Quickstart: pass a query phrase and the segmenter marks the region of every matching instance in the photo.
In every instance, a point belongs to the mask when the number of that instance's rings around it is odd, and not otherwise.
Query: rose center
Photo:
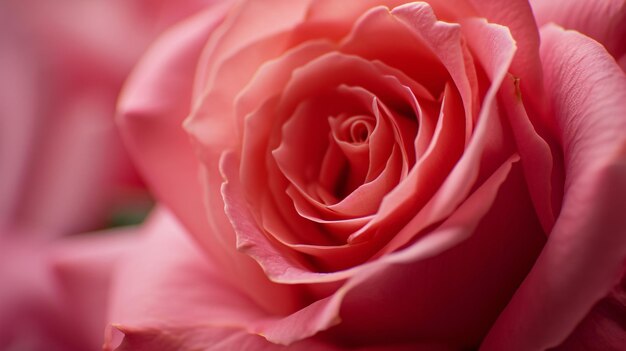
[[[338,117],[341,122],[337,125],[335,123],[335,129],[338,125],[338,130],[334,130],[339,140],[347,142],[351,144],[363,144],[368,142],[370,136],[374,130],[376,121],[372,116],[362,115],[357,115],[345,118]]]
[[[369,125],[362,121],[358,121],[352,124],[350,128],[350,132],[351,142],[356,143],[363,143],[367,141],[371,132]]]

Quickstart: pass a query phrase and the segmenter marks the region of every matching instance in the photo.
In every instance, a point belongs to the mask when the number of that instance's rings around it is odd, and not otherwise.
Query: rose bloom
[[[250,0],[237,2],[217,1],[169,30],[150,49],[130,77],[119,101],[119,123],[135,160],[162,205],[143,228],[142,243],[119,264],[112,292],[105,348],[121,350],[279,350],[283,349],[466,350],[624,349],[624,274],[626,247],[626,77],[623,71],[626,21],[624,1],[537,1],[532,9],[527,1],[438,0],[423,2],[350,0]]]

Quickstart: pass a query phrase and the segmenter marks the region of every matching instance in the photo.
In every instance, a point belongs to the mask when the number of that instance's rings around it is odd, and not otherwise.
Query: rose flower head
[[[135,159],[162,205],[145,227],[144,245],[120,268],[111,308],[107,347],[121,350],[262,349],[313,349],[542,350],[591,335],[596,345],[619,347],[620,330],[614,317],[601,311],[595,318],[611,332],[589,332],[582,323],[602,298],[617,301],[626,255],[626,79],[616,60],[598,41],[549,23],[539,29],[527,1],[433,1],[248,0],[215,2],[170,30],[155,43],[129,79],[119,102],[119,123]],[[622,26],[607,27],[606,36],[623,34]]]

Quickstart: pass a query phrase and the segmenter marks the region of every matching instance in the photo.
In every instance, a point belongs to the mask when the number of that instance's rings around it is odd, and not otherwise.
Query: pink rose
[[[588,345],[618,349],[625,331],[611,327],[610,314],[600,314],[601,330],[584,329],[584,319],[597,302],[618,290],[626,256],[626,76],[604,46],[580,33],[549,24],[539,29],[528,1],[434,1],[414,3],[403,1],[218,1],[168,31],[155,43],[131,76],[120,99],[120,125],[134,157],[162,205],[145,227],[144,243],[122,263],[113,288],[106,348],[122,350],[264,349],[322,349],[539,350],[560,346],[576,329]],[[590,12],[585,15],[609,43],[621,43],[618,32]]]

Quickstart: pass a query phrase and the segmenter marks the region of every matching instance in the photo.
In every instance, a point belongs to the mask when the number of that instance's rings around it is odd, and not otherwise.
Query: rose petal
[[[263,347],[283,349],[284,347],[265,342],[259,337],[244,331],[247,327],[251,331],[258,332],[274,342],[289,343],[296,342],[291,347],[313,347],[317,349],[330,346],[314,340],[295,342],[331,325],[325,322],[336,313],[340,297],[330,301],[323,299],[302,309],[290,317],[272,317],[231,285],[225,282],[219,270],[184,236],[183,229],[168,213],[161,209],[151,218],[146,230],[144,242],[137,246],[137,251],[122,261],[125,269],[116,277],[109,319],[113,324],[108,333],[105,349],[115,348],[116,329],[124,334],[118,350],[163,348],[184,349],[203,347],[209,349],[223,347],[229,349],[236,345],[238,349],[247,345],[256,350]],[[410,350],[415,349],[434,350],[447,349],[439,346],[399,345],[389,347],[393,350]],[[153,271],[154,260],[159,260],[160,271]],[[362,349],[378,351],[378,347]],[[136,276],[142,276],[141,282],[137,280]]]
[[[218,2],[203,12],[175,27],[162,38],[140,64],[128,83],[120,102],[120,122],[128,140],[129,147],[136,157],[156,195],[174,211],[197,241],[228,273],[226,279],[237,285],[253,299],[269,310],[284,311],[287,306],[268,297],[283,293],[276,292],[253,259],[241,258],[235,249],[235,236],[223,211],[223,204],[219,191],[206,191],[206,187],[218,189],[221,182],[218,166],[199,165],[189,141],[189,137],[181,128],[182,121],[189,112],[191,101],[191,87],[194,76],[195,64],[204,43],[231,4]],[[209,210],[208,222],[204,201]],[[217,134],[224,133],[224,129],[218,129]]]
[[[476,80],[476,73],[473,67],[467,65],[466,54],[461,43],[461,31],[459,25],[438,21],[429,5],[425,3],[410,3],[393,9],[391,13],[412,30],[414,35],[422,39],[445,67],[453,81],[455,88],[459,91],[463,104],[466,117],[466,140],[472,129],[473,116],[476,111],[476,92],[472,90],[473,85]]]
[[[109,312],[110,323],[128,328],[171,328],[178,325],[187,326],[205,325],[210,326],[234,326],[246,329],[252,322],[266,317],[268,313],[243,292],[229,282],[220,269],[187,238],[184,230],[172,215],[163,209],[159,209],[152,216],[145,228],[144,241],[123,262],[124,267],[115,278]],[[290,296],[281,294],[277,289],[273,297],[280,299],[281,303],[291,309],[296,301]],[[109,347],[113,346],[112,329],[107,338]],[[154,269],[155,262],[159,267],[158,271]]]
[[[511,350],[545,349],[560,344],[597,301],[609,292],[621,274],[626,253],[626,218],[623,213],[626,190],[626,132],[626,78],[611,56],[599,44],[577,33],[564,31],[554,26],[546,26],[542,31],[542,54],[546,86],[554,105],[554,111],[561,133],[565,158],[566,181],[563,207],[546,246],[531,272],[494,326],[483,345],[483,350],[498,350],[504,347]]]
[[[377,60],[404,73],[416,81],[421,83],[431,92],[440,92],[447,77],[445,70],[435,53],[424,39],[407,28],[390,13],[389,9],[379,6],[371,9],[356,21],[352,30],[341,42],[341,51],[351,55],[358,56],[367,60]],[[388,40],[391,36],[398,40]],[[414,63],[419,59],[419,64]]]
[[[489,22],[499,24],[509,29],[516,43],[517,49],[514,60],[511,65],[510,73],[520,79],[519,89],[524,98],[526,108],[533,125],[539,135],[545,139],[548,143],[552,143],[558,133],[550,112],[545,109],[547,105],[546,95],[543,91],[543,76],[539,53],[539,37],[536,23],[528,1],[524,0],[466,0],[476,9],[477,17],[485,17]],[[558,146],[550,144],[552,150]],[[554,155],[555,159],[558,159],[558,155]]]
[[[253,213],[263,222],[268,220],[267,216],[261,216],[259,213],[261,209],[266,210],[270,208],[277,210],[280,215],[274,218],[281,219],[288,228],[283,234],[275,233],[286,241],[316,244],[328,243],[328,239],[309,221],[299,218],[285,190],[287,183],[285,176],[278,168],[274,162],[269,162],[270,157],[267,135],[275,125],[271,123],[264,123],[263,119],[251,118],[247,119],[245,144],[242,159],[248,162],[242,164],[239,174],[241,183],[244,187],[244,192],[240,195],[250,202]],[[272,100],[262,106],[260,110],[256,112],[260,116],[267,117],[271,116],[276,102]],[[283,221],[286,217],[290,221]],[[273,200],[275,204],[270,204]]]
[[[300,338],[318,330],[323,330],[335,324],[338,317],[341,318],[340,309],[347,294],[364,289],[368,292],[367,286],[378,286],[384,293],[385,285],[372,282],[387,274],[381,274],[388,269],[392,272],[400,269],[396,264],[417,264],[421,261],[436,256],[467,239],[483,216],[490,208],[502,183],[506,178],[516,157],[512,157],[480,188],[472,196],[449,220],[422,240],[404,250],[386,256],[377,261],[362,265],[347,271],[331,274],[318,275],[317,282],[349,275],[353,276],[341,288],[330,297],[318,301],[285,320],[274,322],[265,328],[263,334],[276,343],[290,343]],[[351,335],[363,338],[363,334],[357,331],[360,326],[373,326],[370,322],[380,320],[372,317],[366,320],[359,319],[357,311],[367,310],[363,308],[348,309],[346,319],[338,327],[340,331],[344,323],[349,323],[347,336]],[[528,240],[525,225],[535,225],[525,217],[521,220],[526,224],[519,226],[519,232],[524,234],[517,237]],[[397,284],[398,294],[404,289],[405,293],[412,294],[412,290],[406,290],[406,276],[402,276],[402,282]],[[523,261],[508,256],[516,265],[506,265],[498,267],[517,267]],[[402,305],[386,305],[388,299],[378,299],[385,302],[379,308],[394,308]],[[519,253],[524,251],[512,244],[511,248]],[[405,322],[405,327],[410,328],[414,323]],[[302,273],[300,279],[312,279]],[[292,266],[290,274],[298,274]],[[414,305],[416,300],[411,297],[410,304]],[[464,317],[471,317],[474,321],[475,315],[469,314]],[[375,323],[375,328],[381,328],[380,323]],[[500,286],[495,286],[496,290],[501,292]],[[482,233],[498,232],[486,230]],[[465,252],[461,248],[456,252]],[[372,336],[379,333],[368,333]],[[488,298],[486,302],[493,303]],[[414,314],[408,314],[412,319]]]
[[[248,117],[250,113],[255,112],[259,116],[273,115],[273,107],[278,98],[271,99],[273,95],[278,95],[281,90],[291,77],[292,70],[328,52],[333,47],[328,42],[312,42],[293,49],[277,60],[268,62],[260,67],[257,75],[239,95],[236,102],[236,108],[240,117],[245,119],[242,146],[242,168],[241,173],[242,181],[250,198],[260,198],[260,191],[264,190],[267,178],[262,170],[266,167],[265,162],[265,153],[268,152],[269,142],[268,137],[276,127],[276,123],[267,123],[264,119]],[[267,109],[268,113],[258,113]]]
[[[321,273],[311,268],[303,258],[264,234],[251,212],[245,200],[242,185],[239,181],[237,175],[239,171],[239,161],[233,152],[225,152],[220,167],[225,180],[222,186],[222,194],[224,198],[225,210],[237,235],[237,245],[238,249],[255,259],[260,265],[271,280],[283,284],[317,283],[332,282],[344,279],[352,275],[359,267],[333,273]],[[354,249],[353,255],[358,255],[359,246],[330,246],[326,248],[311,245],[311,249],[324,249],[334,255],[334,251],[349,249]]]
[[[199,234],[207,232],[208,226],[201,197],[202,191],[198,182],[199,166],[187,136],[180,125],[189,112],[191,101],[191,92],[195,63],[204,42],[220,21],[226,8],[222,6],[215,6],[180,24],[165,34],[150,50],[129,79],[120,99],[118,120],[130,151],[134,157],[145,178],[159,199],[168,205],[205,247],[209,249],[213,246],[208,236]]]
[[[236,5],[236,9],[227,17],[217,33],[213,35],[205,47],[200,58],[194,86],[194,105],[193,112],[185,122],[185,127],[195,141],[209,150],[215,149],[215,145],[233,145],[237,138],[232,138],[233,135],[241,135],[242,120],[237,120],[234,115],[234,100],[262,64],[280,55],[295,41],[297,42],[296,28],[304,19],[305,11],[309,1],[299,1],[289,2],[269,0],[273,2],[253,0]],[[268,26],[266,21],[271,21],[272,25]],[[213,133],[217,129],[221,133]],[[219,158],[219,154],[211,156]]]
[[[620,351],[626,343],[626,330],[623,325],[626,325],[626,276],[624,276],[621,283],[617,285],[609,295],[598,302],[583,320],[561,345],[554,349],[554,351]]]
[[[539,35],[531,7],[527,1],[523,0],[492,0],[488,1],[478,0],[467,0],[476,9],[478,16],[486,18],[489,22],[499,24],[509,29],[517,45],[516,55],[511,65],[511,73],[517,77],[520,77],[525,83],[522,89],[525,96],[531,97],[541,94],[540,87],[542,87],[542,68],[539,56]]]
[[[459,161],[449,173],[445,181],[441,185],[432,199],[421,212],[399,231],[383,252],[388,252],[392,251],[429,224],[440,220],[453,211],[455,207],[471,189],[473,182],[484,177],[489,176],[507,154],[505,150],[511,148],[505,137],[505,130],[496,109],[496,95],[511,63],[515,50],[515,45],[507,29],[497,25],[489,25],[484,28],[483,36],[489,34],[492,42],[498,42],[489,51],[492,58],[488,73],[491,79],[491,85],[485,96],[479,118],[471,140]],[[448,146],[451,142],[447,142],[442,145]],[[394,205],[391,201],[389,206]]]
[[[124,342],[115,351],[188,351],[192,350],[219,351],[239,350],[244,351],[273,351],[306,350],[335,351],[346,350],[345,348],[315,339],[306,339],[288,346],[275,344],[270,342],[258,335],[251,334],[235,328],[221,327],[189,326],[187,327],[176,327],[164,329],[148,328],[133,328],[119,327],[119,331],[125,334]],[[349,348],[354,351],[451,351],[451,349],[441,345],[418,344],[414,345],[390,345],[378,347]]]
[[[437,250],[444,250],[464,239],[469,235],[474,227],[466,224],[470,218],[477,223],[483,216],[475,212],[486,211],[490,206],[499,186],[506,176],[511,163],[514,159],[510,160],[485,183],[460,212],[458,216],[451,217],[448,222],[442,225],[442,233],[436,231],[427,236],[436,240],[426,240],[397,255],[387,255],[380,260],[335,273],[321,273],[313,272],[289,258],[285,253],[278,250],[258,229],[246,206],[241,200],[240,187],[236,182],[237,160],[233,153],[224,155],[222,166],[225,178],[231,180],[224,185],[222,190],[226,205],[226,210],[238,235],[238,244],[239,248],[256,259],[262,266],[271,279],[291,284],[296,283],[313,282],[318,283],[336,281],[355,275],[352,279],[330,297],[316,302],[299,311],[286,319],[271,320],[257,330],[274,342],[288,344],[334,325],[344,296],[354,287],[385,265],[385,262],[414,262],[437,253]],[[457,223],[465,223],[460,228]]]
[[[236,76],[229,76],[229,79],[218,79],[223,64],[227,62],[231,57],[243,51],[248,47],[257,43],[268,37],[273,37],[278,33],[291,29],[303,20],[309,1],[252,0],[237,4],[218,32],[214,34],[203,50],[194,90],[194,97],[199,97],[213,87],[216,82],[227,83],[226,90],[239,91],[243,87],[258,65],[278,54],[286,47],[287,40],[272,40],[270,45],[248,59],[245,64],[239,66],[239,73],[232,71]],[[268,27],[267,23],[273,23]]]
[[[366,148],[362,158],[378,158],[365,163],[362,159],[353,160],[348,153],[342,153],[341,161],[331,158],[335,162],[330,164],[317,159],[311,155],[315,149],[321,157],[320,151],[327,147],[327,151],[323,161],[327,161],[329,154],[341,152],[330,145],[326,146],[328,124],[322,122],[322,130],[315,130],[320,123],[320,113],[318,103],[314,103],[310,109],[298,109],[292,118],[284,124],[281,146],[274,151],[273,155],[284,174],[293,183],[300,194],[295,194],[287,190],[295,203],[302,210],[311,206],[315,207],[323,219],[335,218],[340,219],[366,216],[375,212],[384,194],[399,181],[400,168],[406,169],[406,151],[404,163],[399,160],[400,148],[396,145],[399,141],[390,127],[394,118],[405,118],[401,116],[391,116],[391,112],[370,93],[360,88],[346,88],[342,90],[352,94],[362,93],[370,98],[371,112],[378,121],[371,138],[371,145],[362,145]],[[302,179],[308,174],[316,178],[315,173],[328,176],[328,169],[339,169],[348,180],[354,179],[355,189],[350,188],[348,183],[347,194],[337,194],[338,189],[337,185],[345,185],[342,174],[338,174],[334,177],[320,179],[321,184],[326,186],[328,191],[336,200],[331,203],[316,198],[307,187],[313,180]],[[368,180],[364,177],[369,173],[368,168],[379,168],[375,179]],[[408,135],[415,126],[411,128],[405,128]],[[313,167],[321,163],[321,171]],[[306,198],[311,205],[301,203]],[[306,137],[314,134],[317,138]],[[316,143],[324,142],[323,147]]]
[[[534,202],[537,207],[545,231],[549,233],[554,223],[554,216],[551,195],[552,191],[550,182],[545,181],[552,178],[553,161],[548,144],[538,135],[534,127],[530,122],[523,105],[519,88],[519,77],[515,81],[503,82],[501,96],[518,145]],[[499,41],[507,39],[499,38],[500,34],[493,30],[493,26],[482,20],[471,19],[463,21],[463,31],[470,47],[475,53],[476,60],[485,68],[494,67],[497,56],[485,49],[490,45],[501,47],[505,46]],[[493,79],[494,71],[487,70],[488,76]]]
[[[611,54],[617,59],[626,53],[626,6],[622,0],[595,1],[573,0],[563,2],[546,0],[530,0],[537,21],[540,26],[553,22],[567,29],[576,30],[594,39],[604,45]]]
[[[385,6],[391,9],[401,5],[406,4],[406,0],[364,0],[348,2],[340,0],[318,0],[311,3],[308,13],[308,17],[312,20],[326,21],[332,23],[339,23],[348,26],[356,21],[362,14],[376,6]],[[452,22],[457,20],[463,17],[476,15],[474,11],[466,0],[432,0],[428,2],[439,18],[445,21]]]
[[[370,277],[346,295],[340,314],[344,322],[337,327],[339,335],[364,343],[380,340],[400,340],[415,339],[446,342],[460,349],[472,349],[476,347],[532,265],[543,243],[544,238],[534,214],[533,207],[526,193],[521,167],[517,166],[511,171],[512,163],[519,158],[514,155],[440,227],[427,234],[406,249],[384,256],[380,260],[390,264],[383,270]]]
[[[459,127],[462,123],[453,123],[464,116],[459,110],[461,105],[458,96],[451,87],[447,85],[441,104],[441,111],[431,144],[423,156],[409,172],[405,179],[401,182],[384,197],[380,207],[373,220],[360,230],[349,237],[348,242],[354,243],[369,239],[373,235],[379,232],[389,240],[395,241],[400,240],[408,240],[405,236],[392,228],[377,229],[381,225],[385,225],[389,218],[402,218],[407,213],[419,213],[422,207],[446,177],[445,170],[450,170],[461,151],[462,131]],[[391,225],[398,227],[403,225],[403,222],[396,223],[392,221]],[[388,237],[393,234],[393,238]]]
[[[272,130],[272,126],[281,125],[275,121],[279,117],[280,121],[291,115],[290,111],[308,98],[328,89],[333,89],[343,84],[367,86],[382,101],[389,102],[389,105],[400,106],[404,104],[411,106],[414,101],[414,97],[399,80],[405,77],[392,77],[396,71],[379,62],[371,62],[352,56],[343,55],[339,53],[331,53],[320,57],[295,71],[293,79],[285,89],[286,93],[283,97],[282,107],[276,108],[287,111],[278,115],[275,110],[268,102],[247,119],[246,130],[251,131],[245,134],[243,157],[245,161],[243,165],[247,170],[242,173],[242,181],[250,193],[254,194],[263,189],[263,175],[267,171],[260,171],[267,166],[263,162],[264,157],[257,154],[268,148],[267,136]],[[275,194],[285,190],[280,188],[272,189]],[[259,167],[258,171],[251,172],[252,167]],[[332,103],[320,106],[335,106]],[[307,193],[306,189],[301,188],[302,193]],[[250,199],[259,197],[251,194]],[[320,76],[318,71],[323,71],[324,75]],[[323,107],[316,108],[323,111]]]

